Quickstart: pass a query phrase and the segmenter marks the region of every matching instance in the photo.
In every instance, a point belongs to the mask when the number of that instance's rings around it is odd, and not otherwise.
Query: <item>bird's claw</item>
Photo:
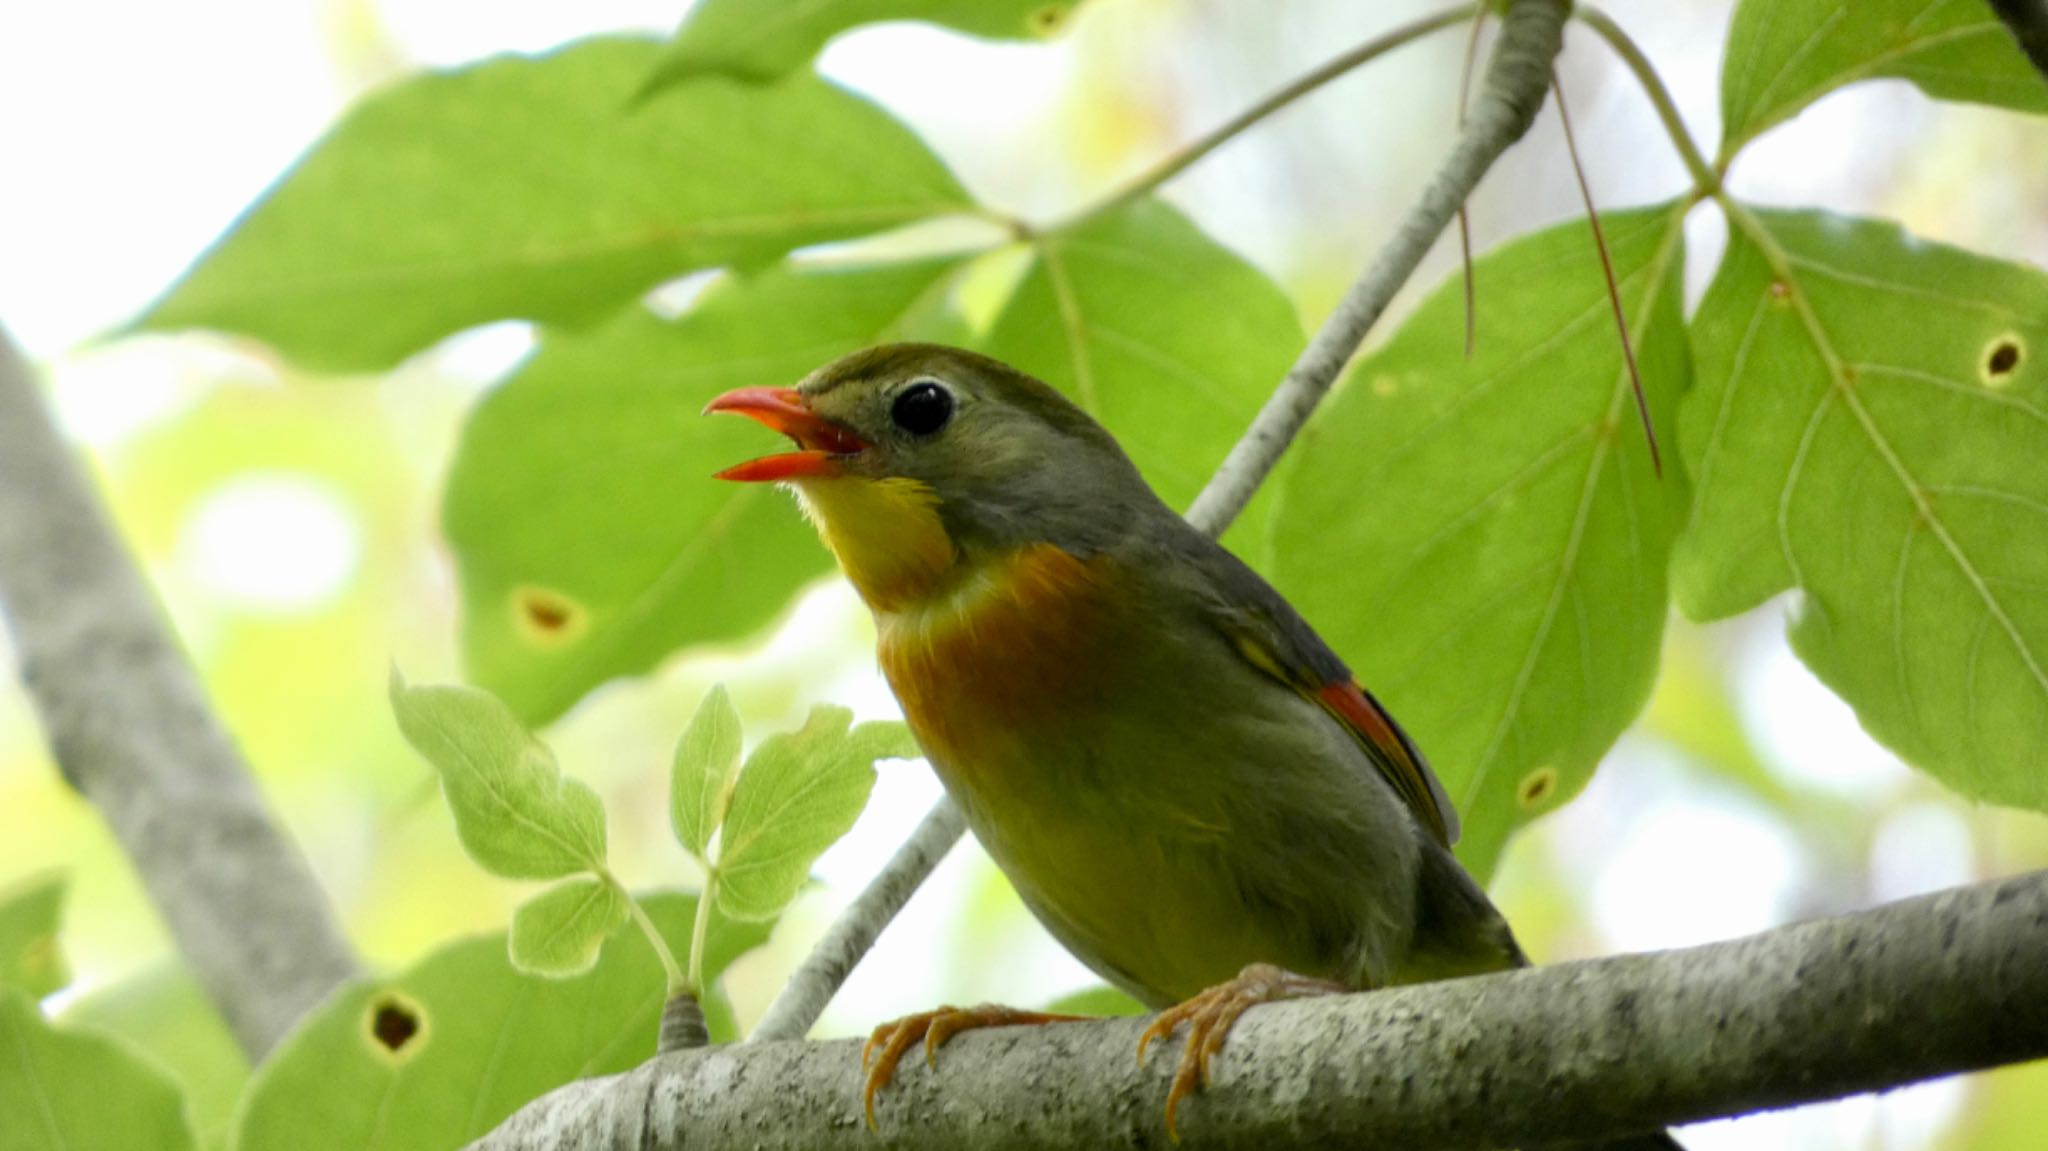
[[[876,1097],[893,1079],[900,1060],[912,1045],[922,1039],[927,1066],[936,1069],[936,1050],[960,1032],[989,1027],[1038,1024],[1080,1020],[1083,1016],[1026,1011],[988,1003],[970,1008],[958,1008],[949,1005],[901,1018],[876,1027],[862,1046],[861,1067],[866,1074],[862,1098],[864,1114],[870,1131],[878,1131],[875,1109]]]
[[[1185,1022],[1190,1030],[1169,1089],[1165,1109],[1165,1126],[1170,1139],[1178,1144],[1177,1107],[1184,1096],[1210,1084],[1212,1059],[1221,1051],[1232,1027],[1246,1010],[1261,1004],[1316,995],[1343,993],[1351,989],[1342,984],[1296,974],[1270,964],[1254,964],[1243,969],[1235,978],[1205,990],[1159,1014],[1140,1037],[1137,1056],[1141,1064],[1151,1043],[1169,1037]]]

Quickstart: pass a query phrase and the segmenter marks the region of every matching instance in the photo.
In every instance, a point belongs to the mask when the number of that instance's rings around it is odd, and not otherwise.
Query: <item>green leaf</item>
[[[2048,807],[2048,775],[2040,770],[2039,749],[2048,743],[2048,352],[2048,274],[1909,237],[1890,223],[1812,213],[1740,212],[1722,268],[1694,318],[1701,386],[1683,412],[1682,442],[1699,487],[1693,519],[1675,555],[1677,601],[1695,619],[1730,616],[1790,587],[1803,592],[1791,629],[1791,644],[1819,677],[1852,704],[1867,730],[1906,759],[1970,796],[2038,808]]]
[[[606,854],[605,815],[599,798],[585,785],[561,774],[551,750],[528,731],[508,707],[487,691],[463,685],[409,686],[393,671],[391,701],[404,737],[438,772],[464,848],[481,865],[502,878],[548,879],[602,868]]]
[[[1290,300],[1262,272],[1209,238],[1165,204],[1147,199],[1071,231],[1039,236],[1030,265],[981,349],[1044,380],[1081,405],[1112,431],[1161,497],[1176,508],[1186,508],[1287,371],[1304,340]],[[1256,530],[1256,516],[1240,522],[1248,539]]]
[[[256,1074],[237,1124],[236,1151],[440,1151],[465,1145],[493,1128],[522,1104],[571,1080],[626,1071],[653,1055],[666,983],[652,948],[636,936],[605,949],[592,973],[574,981],[521,975],[509,964],[506,938],[499,934],[448,945],[396,977],[352,983],[332,996],[280,1044]],[[644,898],[643,906],[679,956],[687,950],[696,901],[681,895]],[[707,949],[707,966],[714,974],[767,938],[767,926],[715,924]],[[716,995],[705,1004],[714,1039],[732,1039],[735,1031],[729,1006]]]
[[[709,691],[681,737],[675,752],[671,780],[671,822],[678,840],[701,863],[709,864],[708,843],[725,815],[740,762],[742,736],[739,716],[721,683]]]
[[[749,758],[736,784],[722,834],[718,865],[718,910],[738,920],[772,919],[797,895],[815,858],[850,829],[864,807],[875,779],[874,761],[887,758],[913,758],[920,754],[906,727],[899,723],[865,723],[848,730],[852,712],[839,706],[817,705],[800,731],[767,737]]]
[[[768,89],[709,79],[669,98],[631,106],[632,92],[660,50],[654,41],[599,37],[541,57],[508,57],[403,82],[362,102],[271,190],[138,323],[147,329],[210,327],[254,336],[305,365],[331,369],[379,369],[462,328],[506,317],[583,325],[608,315],[650,288],[693,268],[769,262],[798,247],[871,233],[973,206],[954,178],[915,136],[867,101],[806,73]]]
[[[2020,51],[2011,33],[1982,0],[1742,0],[1733,16],[1721,79],[1724,162],[1755,136],[1792,117],[1828,92],[1856,81],[1882,77],[1908,80],[1932,97],[1988,104],[2048,114],[2048,87]]]
[[[1384,348],[1357,364],[1305,433],[1280,477],[1271,537],[1274,580],[1401,721],[1430,759],[1464,821],[1460,857],[1479,875],[1489,871],[1509,831],[1574,794],[1649,697],[1666,610],[1666,557],[1685,510],[1686,484],[1673,468],[1659,481],[1652,472],[1593,239],[1583,218],[1518,240],[1481,259],[1473,270],[1482,303],[1476,353],[1464,356],[1462,294],[1456,275],[1440,286]],[[1647,397],[1665,443],[1670,444],[1676,400],[1687,384],[1688,356],[1681,316],[1682,206],[1603,216]]]
[[[716,482],[711,473],[762,452],[770,437],[749,421],[701,416],[706,401],[735,386],[791,383],[832,357],[916,330],[943,302],[943,286],[957,259],[865,267],[782,267],[714,284],[693,312],[671,324],[634,309],[589,334],[553,337],[503,385],[486,396],[466,426],[448,485],[444,528],[456,552],[463,600],[463,648],[469,674],[534,723],[551,720],[601,681],[647,670],[680,646],[741,640],[769,626],[803,586],[832,568],[829,555],[783,494],[766,486]]]
[[[723,74],[757,81],[777,78],[807,63],[834,36],[861,24],[890,20],[920,20],[941,24],[976,36],[1008,39],[1041,38],[1056,34],[1080,0],[825,0],[766,6],[755,0],[703,0],[692,7],[679,32],[663,53],[647,83],[649,93],[707,74]]]
[[[1109,985],[1099,985],[1066,994],[1049,1003],[1043,1010],[1050,1013],[1082,1015],[1092,1017],[1124,1017],[1148,1014],[1147,1009],[1125,992]]]
[[[594,966],[607,937],[630,916],[625,895],[609,880],[596,877],[576,877],[557,883],[521,905],[515,912],[509,935],[510,960],[515,968],[526,973],[557,978],[584,974]]]
[[[0,1051],[7,1054],[0,1076],[0,1144],[10,1151],[71,1151],[78,1148],[148,1148],[152,1151],[182,1151],[196,1147],[182,1095],[168,1077],[120,1040],[84,1029],[52,1026],[42,1016],[35,1002],[16,988],[0,987]]]
[[[167,962],[90,993],[64,1011],[62,1022],[109,1032],[134,1045],[168,1071],[185,1095],[201,1147],[225,1148],[238,1098],[250,1075],[250,1064],[199,984],[181,963]]]
[[[39,999],[67,985],[71,976],[57,937],[69,880],[62,872],[50,871],[28,876],[0,889],[0,988],[15,987],[27,993],[32,999]]]

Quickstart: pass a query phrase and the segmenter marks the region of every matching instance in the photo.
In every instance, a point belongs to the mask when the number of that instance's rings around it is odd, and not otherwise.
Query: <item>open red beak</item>
[[[813,412],[804,396],[795,388],[747,387],[728,392],[710,401],[704,412],[737,412],[790,437],[802,450],[757,458],[716,473],[715,478],[743,482],[770,482],[841,475],[843,458],[871,446],[846,428]]]

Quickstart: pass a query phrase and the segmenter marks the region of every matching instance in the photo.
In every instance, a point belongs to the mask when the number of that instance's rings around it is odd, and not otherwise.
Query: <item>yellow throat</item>
[[[801,480],[794,483],[802,508],[865,602],[876,612],[896,613],[934,594],[950,579],[958,554],[938,515],[936,493],[921,481],[900,477],[877,479],[844,475]]]

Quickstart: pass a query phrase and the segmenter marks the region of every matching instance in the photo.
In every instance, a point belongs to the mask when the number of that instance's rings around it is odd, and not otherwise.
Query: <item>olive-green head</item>
[[[791,388],[748,388],[720,396],[708,410],[738,411],[790,436],[800,450],[751,461],[720,473],[724,479],[794,483],[836,551],[852,535],[884,535],[909,530],[889,508],[907,501],[928,502],[953,549],[973,556],[1047,541],[1084,554],[1106,547],[1130,527],[1133,517],[1163,509],[1108,431],[1052,387],[998,361],[966,350],[930,344],[893,344],[871,348],[828,363]]]

